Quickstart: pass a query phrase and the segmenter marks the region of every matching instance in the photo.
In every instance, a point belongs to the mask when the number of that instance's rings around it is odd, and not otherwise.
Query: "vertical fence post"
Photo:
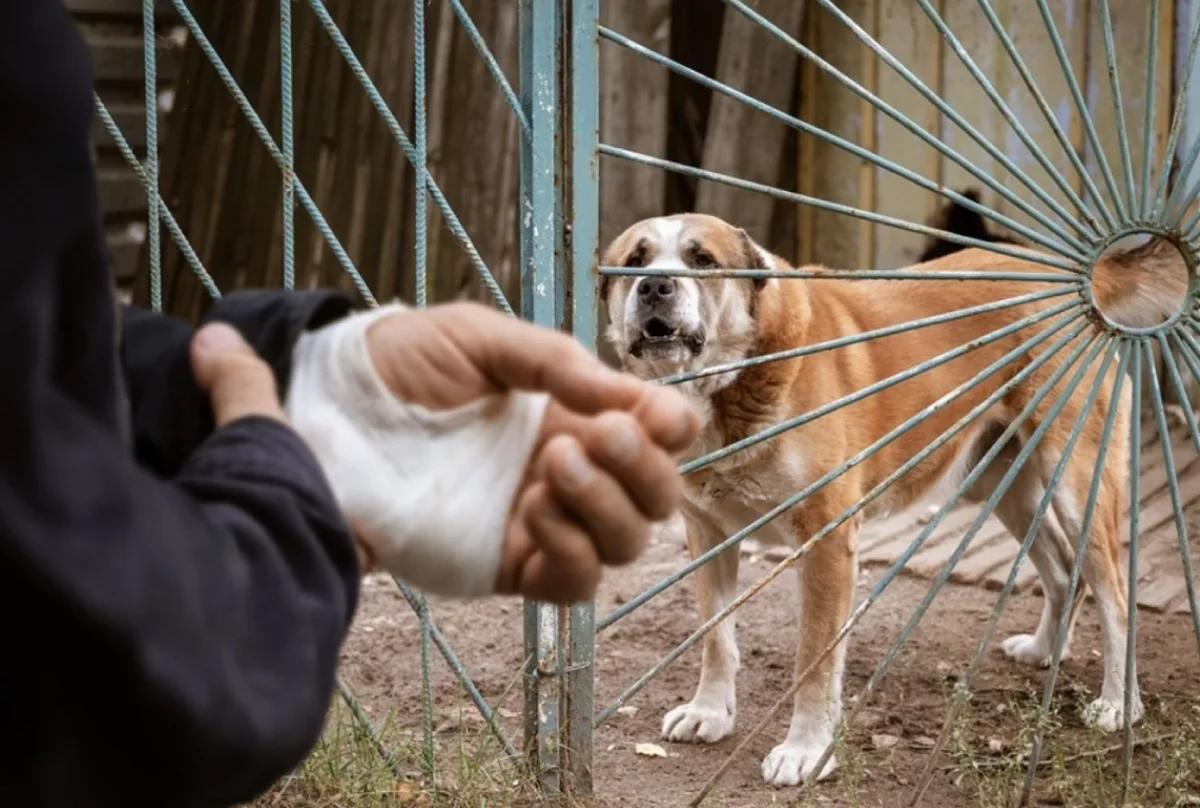
[[[597,270],[599,263],[599,0],[572,0],[567,34],[569,38],[569,57],[564,74],[564,131],[569,133],[569,189],[568,204],[571,320],[572,334],[589,349],[595,350],[597,337]],[[578,797],[592,794],[595,618],[594,602],[572,605],[569,616],[567,671],[564,714],[566,751],[564,766],[567,790]]]
[[[561,166],[558,121],[560,116],[558,92],[559,46],[559,0],[519,0],[520,100],[531,130],[522,141],[520,214],[522,291],[520,316],[544,327],[557,328],[562,325],[562,255],[560,251],[560,218]],[[524,732],[529,763],[543,793],[553,795],[562,793],[559,731],[563,661],[561,609],[551,605],[529,602],[524,605]]]
[[[157,44],[154,0],[144,0],[142,10],[143,38],[145,120],[147,152],[144,167],[148,208],[147,222],[150,269],[150,298],[153,311],[162,312],[161,225],[161,200],[159,182],[158,115],[157,84]]]

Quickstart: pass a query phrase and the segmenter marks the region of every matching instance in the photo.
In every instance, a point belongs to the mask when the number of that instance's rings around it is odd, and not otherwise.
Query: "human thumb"
[[[285,420],[273,372],[234,328],[222,323],[211,323],[198,330],[191,343],[191,358],[193,373],[200,388],[209,394],[216,426],[220,427],[243,417],[256,415]]]

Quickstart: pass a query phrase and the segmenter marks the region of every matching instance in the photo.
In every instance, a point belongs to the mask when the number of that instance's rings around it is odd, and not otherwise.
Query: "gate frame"
[[[523,145],[521,167],[522,316],[536,324],[569,332],[591,352],[597,348],[596,286],[599,261],[599,0],[519,0],[520,27],[521,103],[533,132]],[[562,607],[526,601],[524,608],[524,726],[527,760],[542,792],[548,796],[592,794],[595,620],[594,601]],[[553,244],[544,235],[553,232]]]

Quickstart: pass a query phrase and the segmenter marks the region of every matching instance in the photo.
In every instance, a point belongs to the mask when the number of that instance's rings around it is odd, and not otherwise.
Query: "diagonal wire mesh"
[[[1159,87],[1171,85],[1160,66],[1166,4],[1093,3],[1102,81],[1080,78],[1060,9],[1036,0],[1045,45],[1062,76],[1057,96],[1042,88],[1049,74],[1025,61],[1030,39],[1013,35],[1011,4],[982,0],[960,3],[917,0],[909,16],[923,17],[1007,129],[990,135],[882,43],[877,20],[852,18],[846,4],[812,0],[803,12],[842,30],[941,116],[941,135],[922,124],[914,107],[885,100],[877,82],[855,77],[762,10],[765,4],[725,0],[726,13],[750,20],[822,76],[865,102],[876,121],[887,119],[1001,200],[994,206],[950,187],[940,170],[933,176],[754,96],[755,87],[738,88],[601,23],[595,2],[573,2],[576,51],[611,47],[636,56],[822,144],[1003,227],[1016,236],[1005,244],[900,215],[604,142],[590,128],[573,130],[574,149],[865,222],[859,234],[889,229],[992,253],[945,265],[830,270],[823,267],[684,266],[684,262],[598,266],[611,299],[585,302],[627,318],[635,283],[656,278],[688,279],[696,289],[749,280],[804,284],[805,294],[820,297],[823,283],[935,282],[952,299],[958,284],[993,282],[1005,292],[917,317],[903,311],[834,336],[753,347],[731,360],[660,363],[653,371],[632,361],[628,369],[678,388],[719,412],[712,391],[736,384],[745,374],[984,317],[993,325],[910,366],[899,365],[815,406],[776,414],[745,434],[715,432],[681,466],[692,492],[687,510],[718,518],[704,487],[728,474],[724,496],[735,497],[750,475],[780,473],[762,460],[814,439],[810,428],[857,404],[869,406],[899,384],[925,378],[933,386],[864,448],[850,446],[785,497],[763,503],[761,489],[738,500],[747,516],[728,536],[699,540],[689,561],[580,631],[604,632],[689,576],[702,576],[780,519],[794,547],[765,575],[743,590],[713,594],[715,572],[701,601],[702,625],[594,714],[593,725],[607,721],[693,646],[706,644],[698,700],[712,696],[709,654],[736,653],[726,621],[784,571],[812,561],[819,545],[855,530],[869,506],[960,435],[981,427],[997,402],[1020,390],[1025,404],[982,442],[953,488],[861,600],[818,647],[803,651],[794,680],[693,797],[698,806],[810,679],[841,676],[845,643],[853,629],[956,508],[986,483],[987,491],[922,596],[843,718],[837,684],[831,705],[793,716],[815,724],[828,714],[837,730],[810,748],[790,776],[780,776],[779,747],[764,759],[764,778],[779,785],[820,780],[847,733],[990,518],[1015,502],[1010,487],[1038,474],[1037,495],[1026,506],[1014,558],[907,805],[922,802],[968,701],[996,627],[1029,557],[1042,575],[1047,533],[1063,534],[1068,559],[1061,582],[1044,582],[1045,679],[1020,791],[1023,805],[1031,799],[1045,744],[1054,743],[1049,720],[1061,664],[1087,586],[1102,612],[1104,685],[1087,718],[1121,734],[1122,805],[1129,790],[1137,720],[1143,709],[1136,679],[1139,567],[1145,525],[1140,519],[1145,434],[1160,443],[1188,606],[1200,649],[1200,631],[1186,509],[1175,456],[1167,395],[1178,403],[1192,448],[1200,454],[1200,429],[1189,398],[1200,367],[1196,282],[1200,180],[1189,181],[1200,155],[1200,137],[1183,138],[1200,35],[1200,15],[1188,23],[1168,128],[1162,124]],[[1148,274],[1147,287],[1174,290],[1177,299],[1144,322],[1118,322],[1098,302],[1118,276],[1101,276],[1116,249],[1146,236],[1178,253],[1171,265],[1188,279]],[[831,514],[821,499],[857,470],[876,462],[886,448],[944,413],[937,434],[922,434],[910,456]],[[985,30],[1033,103],[1000,89],[995,60],[985,61],[967,41]],[[1097,540],[1110,552],[1120,522],[1128,522],[1128,559],[1112,582],[1096,576]],[[1135,66],[1120,53],[1129,36],[1115,22],[1137,12],[1144,20],[1143,62]],[[986,356],[952,384],[933,381],[939,368],[975,354]],[[974,7],[980,29],[956,30],[949,8]],[[595,101],[576,77],[573,114],[590,116]],[[726,734],[675,736],[669,714],[662,730],[667,740],[718,740]],[[596,177],[579,173],[574,194],[591,198]],[[1065,489],[1078,496],[1077,512],[1064,511]],[[598,336],[591,320],[575,332],[584,340]],[[1051,584],[1062,609],[1049,607]],[[603,247],[588,233],[590,255]]]
[[[511,314],[516,313],[429,169],[427,109],[426,1],[412,2],[413,57],[413,134],[407,134],[322,0],[308,0],[307,6],[343,58],[415,173],[413,204],[415,303],[423,307],[429,300],[429,199],[500,308]],[[554,194],[554,151],[539,139],[558,136],[552,117],[535,113],[538,105],[557,92],[554,3],[547,0],[521,0],[523,65],[520,86],[515,92],[467,10],[459,0],[448,0],[455,19],[464,29],[518,121],[525,146],[522,155],[521,211],[543,220],[544,234],[559,229],[559,212]],[[377,305],[374,295],[296,170],[297,136],[293,97],[293,1],[279,1],[280,141],[276,140],[185,1],[171,0],[174,10],[237,104],[243,116],[279,168],[282,185],[282,238],[283,288],[296,287],[296,206],[302,207],[366,304]],[[150,297],[154,310],[162,310],[162,225],[210,297],[222,294],[162,196],[159,186],[156,18],[156,0],[143,0],[142,19],[147,144],[145,160],[139,159],[99,93],[93,96],[98,117],[145,191],[148,203],[148,245]],[[419,763],[426,786],[436,788],[432,669],[434,648],[439,653],[509,760],[521,764],[521,752],[508,736],[497,715],[437,625],[428,599],[397,578],[395,583],[419,622],[422,713]],[[408,779],[383,735],[349,686],[339,677],[336,690],[389,769],[396,778]],[[557,273],[553,245],[531,237],[535,223],[515,223],[526,235],[521,253],[522,275],[545,282]],[[562,305],[543,308],[536,299],[525,301],[527,315],[551,327],[561,326]],[[557,614],[535,604],[528,607],[538,615]],[[545,728],[535,721],[532,734],[545,734]],[[523,58],[532,50],[539,58]],[[555,698],[553,690],[542,700]]]

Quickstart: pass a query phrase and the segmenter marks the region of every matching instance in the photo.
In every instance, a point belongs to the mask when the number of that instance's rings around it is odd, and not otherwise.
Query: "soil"
[[[944,723],[956,680],[975,651],[997,594],[981,588],[947,585],[905,645],[870,703],[862,710],[840,756],[841,770],[809,793],[770,787],[761,780],[760,761],[786,731],[788,711],[778,714],[725,776],[709,804],[726,806],[811,805],[906,806]],[[743,663],[738,684],[738,727],[733,736],[713,746],[673,745],[659,739],[660,721],[669,709],[690,699],[699,675],[699,647],[689,650],[628,702],[637,713],[617,715],[596,729],[594,779],[599,805],[627,808],[661,808],[688,805],[708,778],[790,685],[795,641],[795,582],[789,571],[739,610],[738,637]],[[998,641],[1012,633],[1033,631],[1040,613],[1041,597],[1028,592],[1012,595],[984,658],[966,718],[949,749],[937,760],[936,774],[920,805],[944,807],[1002,804],[1023,770],[1019,761],[1027,746],[1028,706],[1040,699],[1046,672],[1023,668],[1001,656]],[[1200,786],[1200,754],[1190,759],[1191,725],[1200,691],[1200,657],[1189,616],[1141,612],[1138,627],[1138,669],[1147,710],[1147,721],[1136,729],[1130,806],[1180,805]],[[1048,734],[1035,796],[1041,804],[1119,806],[1119,736],[1100,738],[1083,727],[1077,706],[1097,696],[1101,675],[1096,615],[1088,604],[1076,632],[1071,658],[1063,664],[1058,687],[1058,726]],[[373,715],[419,732],[421,713],[418,621],[389,578],[374,576],[366,580],[356,626],[344,652],[343,677]],[[432,602],[434,619],[518,745],[521,733],[522,608],[517,599],[472,603]],[[694,584],[689,577],[600,635],[596,653],[596,706],[606,705],[698,626]],[[845,684],[847,710],[928,588],[928,581],[900,576],[868,612],[851,637]],[[440,657],[434,659],[434,707],[440,760],[450,758],[460,743],[478,746],[484,726]],[[664,535],[637,565],[608,575],[597,603],[597,615],[605,614],[686,561],[684,548]],[[742,586],[762,577],[774,565],[742,558]],[[657,743],[669,756],[648,758],[633,751],[637,743]],[[859,597],[883,572],[875,569],[863,572]]]

